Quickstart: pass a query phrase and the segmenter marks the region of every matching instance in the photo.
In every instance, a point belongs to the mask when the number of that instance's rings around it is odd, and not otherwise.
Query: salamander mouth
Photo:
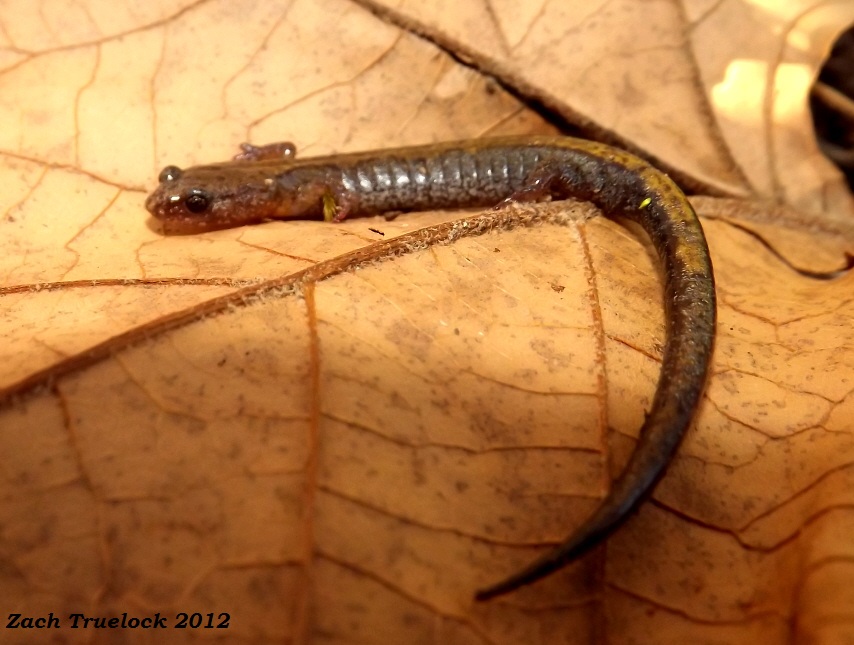
[[[191,235],[229,228],[235,228],[235,223],[229,220],[225,220],[202,218],[190,215],[178,215],[172,214],[152,213],[158,229],[168,235]]]
[[[153,219],[152,227],[165,235],[191,235],[262,222],[271,218],[255,213],[250,214],[242,213],[237,209],[218,208],[212,212],[201,215],[187,211],[182,204],[175,204],[165,203],[157,194],[153,194],[146,199],[145,206]]]
[[[234,228],[233,224],[226,223],[206,222],[201,222],[196,220],[173,218],[167,219],[156,219],[156,228],[165,235],[194,235],[202,233],[230,228]]]

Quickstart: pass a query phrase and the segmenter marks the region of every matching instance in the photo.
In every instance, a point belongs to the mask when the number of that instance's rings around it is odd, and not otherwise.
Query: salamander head
[[[311,207],[320,200],[314,195],[301,195],[296,185],[289,191],[287,178],[266,172],[249,164],[217,164],[194,167],[184,170],[174,166],[166,166],[159,175],[159,185],[146,200],[145,205],[150,214],[162,222],[165,233],[195,233],[250,224],[273,218],[296,217],[311,214]]]

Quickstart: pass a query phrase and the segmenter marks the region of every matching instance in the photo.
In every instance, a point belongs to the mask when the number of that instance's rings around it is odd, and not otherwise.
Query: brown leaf
[[[146,631],[162,643],[219,637],[225,642],[637,642],[842,642],[851,636],[852,501],[854,344],[847,254],[852,254],[851,199],[818,156],[804,117],[807,83],[851,8],[814,2],[680,5],[669,3],[360,3],[337,1],[136,4],[93,0],[85,5],[4,4],[0,88],[0,198],[5,351],[0,369],[0,605],[9,613],[60,618],[62,630],[5,630],[3,642],[113,642],[137,637],[138,629],[70,629],[71,616],[165,616],[169,629]],[[706,195],[755,198],[759,202],[698,198],[715,266],[720,310],[714,369],[697,421],[652,500],[600,549],[553,577],[493,603],[473,604],[472,591],[515,570],[584,521],[630,453],[657,380],[664,327],[658,261],[643,236],[571,202],[520,208],[512,214],[520,225],[537,209],[573,214],[569,224],[497,229],[445,243],[455,222],[480,213],[422,213],[341,223],[282,222],[186,237],[162,237],[141,208],[161,166],[227,159],[240,141],[295,140],[304,155],[508,133],[555,131],[522,98],[599,137],[642,152]],[[201,615],[199,629],[173,629],[181,611]]]

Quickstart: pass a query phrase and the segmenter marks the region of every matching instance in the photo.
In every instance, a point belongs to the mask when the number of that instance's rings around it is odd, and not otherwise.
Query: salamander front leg
[[[286,160],[285,161],[294,159],[296,155],[296,146],[291,142],[278,142],[261,146],[256,146],[249,143],[245,143],[239,144],[242,152],[233,158],[236,161]]]
[[[344,220],[351,213],[356,201],[349,193],[334,194],[331,192],[325,192],[322,198],[323,220],[326,222],[338,223]]]

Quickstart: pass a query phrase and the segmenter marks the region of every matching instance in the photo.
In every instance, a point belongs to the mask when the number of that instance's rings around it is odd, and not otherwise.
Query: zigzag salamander
[[[589,200],[607,215],[622,216],[638,222],[650,237],[662,263],[665,278],[666,338],[659,382],[636,449],[598,509],[562,543],[519,572],[475,594],[479,601],[493,598],[533,582],[557,570],[594,547],[616,529],[651,491],[672,457],[696,410],[709,366],[715,331],[716,309],[712,267],[702,228],[686,197],[667,176],[628,152],[590,141],[555,137],[502,137],[296,160],[291,144],[275,144],[258,148],[247,145],[235,161],[182,169],[170,165],[160,173],[160,183],[145,205],[170,233],[197,232],[273,219],[322,216],[327,220],[386,212],[486,206],[509,201],[533,201],[547,197]]]

